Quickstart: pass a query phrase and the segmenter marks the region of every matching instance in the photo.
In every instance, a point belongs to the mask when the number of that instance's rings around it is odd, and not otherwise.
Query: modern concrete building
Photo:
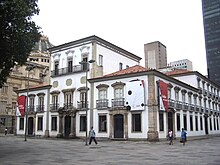
[[[194,71],[193,70],[192,62],[191,61],[187,59],[183,59],[183,60],[174,61],[169,63],[168,66],[169,67],[171,67],[173,69],[185,69],[190,71]]]
[[[206,48],[207,68],[208,76],[210,79],[210,80],[214,81],[220,85],[220,1],[218,0],[202,0],[203,18],[204,26],[205,40]]]
[[[186,59],[182,60],[180,60],[172,62],[170,62],[165,68],[161,68],[157,70],[161,72],[164,73],[169,72],[175,70],[182,70],[193,71],[193,69],[192,62],[190,60]]]
[[[161,43],[162,42],[156,41],[154,42],[148,43],[144,45],[145,59],[145,66],[146,68],[157,69],[163,68],[167,66],[167,57],[166,46]]]

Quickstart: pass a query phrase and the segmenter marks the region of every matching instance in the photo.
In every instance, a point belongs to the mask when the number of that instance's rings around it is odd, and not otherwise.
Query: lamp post
[[[79,63],[82,64],[86,64],[86,69],[85,67],[86,71],[86,89],[85,102],[86,116],[86,131],[85,144],[87,147],[88,143],[88,122],[87,124],[88,119],[87,121],[88,115],[88,103],[87,105],[88,99],[88,75],[89,67],[89,63],[94,63],[95,61],[96,60],[91,60],[89,61],[83,61]]]
[[[28,77],[27,92],[26,102],[25,111],[25,121],[26,119],[25,128],[25,140],[23,141],[27,141],[27,134],[28,120],[28,102],[29,88],[29,72],[35,68],[35,65],[32,65],[28,64],[26,68],[26,69],[28,73]]]

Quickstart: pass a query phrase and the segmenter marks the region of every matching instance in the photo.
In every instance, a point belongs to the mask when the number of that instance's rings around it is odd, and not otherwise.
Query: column
[[[36,113],[33,118],[33,134],[35,137],[35,132],[37,124],[36,126]]]
[[[113,127],[113,114],[109,114],[110,118],[110,123],[108,124],[110,124],[109,137],[110,139],[114,137],[113,130],[114,132]]]
[[[128,139],[128,113],[124,113],[124,129],[125,139]]]
[[[75,124],[76,126],[76,119],[75,121],[76,117],[75,119],[75,114],[76,113],[72,112],[71,117],[71,128],[70,137],[75,138],[76,136],[76,129]]]
[[[150,141],[157,141],[159,140],[157,128],[157,119],[158,121],[157,114],[157,109],[158,109],[156,105],[157,105],[157,101],[155,95],[155,90],[156,90],[155,86],[155,82],[154,75],[149,75],[148,78],[148,103],[147,101],[148,107],[148,126],[147,139]]]
[[[62,124],[63,120],[62,121],[63,117],[63,114],[59,114],[59,129],[58,127],[59,131],[59,134],[58,132],[57,137],[63,137],[62,131],[64,130],[62,130],[63,126],[63,122]]]

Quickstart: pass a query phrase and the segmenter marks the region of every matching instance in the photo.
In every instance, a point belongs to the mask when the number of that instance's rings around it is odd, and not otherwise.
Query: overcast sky
[[[34,19],[38,25],[42,28],[43,34],[49,37],[50,42],[56,46],[62,44],[86,37],[93,35],[96,35],[122,48],[143,58],[144,58],[144,44],[155,41],[159,41],[167,47],[167,56],[168,62],[184,59],[188,59],[192,61],[194,70],[206,75],[207,72],[205,46],[203,24],[201,0],[61,0],[38,0],[38,4],[40,9],[40,14],[34,17]],[[144,60],[142,59],[141,63],[144,67]]]

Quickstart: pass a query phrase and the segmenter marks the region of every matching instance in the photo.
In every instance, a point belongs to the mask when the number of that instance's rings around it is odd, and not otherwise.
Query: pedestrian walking
[[[183,146],[185,146],[186,138],[186,134],[187,134],[184,130],[184,128],[182,128],[181,135],[181,141],[183,144]]]
[[[169,129],[168,133],[169,141],[169,145],[171,145],[172,144],[173,146],[173,133],[171,129]]]
[[[92,126],[90,132],[90,137],[89,146],[91,143],[93,139],[96,145],[97,144],[96,137],[95,139],[96,134],[95,136],[95,132]]]
[[[7,131],[7,126],[5,129],[5,135],[7,135],[8,129]]]

